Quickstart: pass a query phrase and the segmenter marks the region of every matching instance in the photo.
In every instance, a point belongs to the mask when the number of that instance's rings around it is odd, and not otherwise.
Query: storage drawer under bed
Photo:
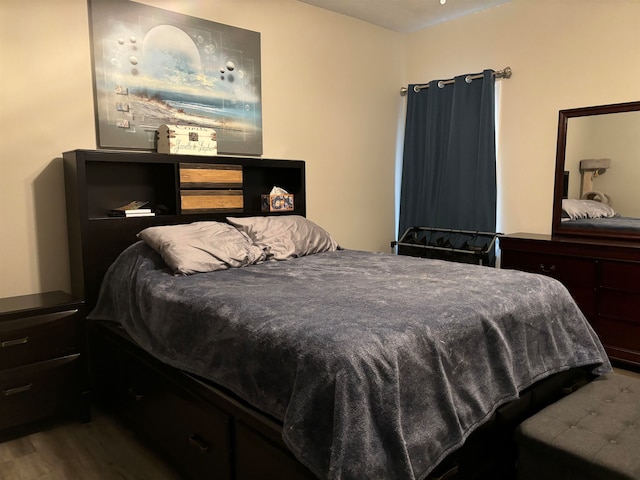
[[[250,408],[228,394],[195,378],[161,363],[131,343],[124,331],[110,322],[89,322],[90,368],[96,400],[120,413],[127,422],[187,478],[195,480],[214,478],[218,480],[253,480],[257,478],[273,478],[279,480],[309,480],[317,478],[294,458],[282,441],[280,428],[273,420]],[[265,476],[263,472],[273,472],[273,476]]]
[[[508,262],[503,262],[504,267],[542,274],[550,276],[573,286],[579,286],[593,288],[593,280],[595,276],[596,263],[591,260],[550,254],[546,254],[534,252],[517,252],[517,254],[510,252]]]
[[[157,447],[190,478],[209,478],[214,471],[217,479],[231,479],[231,421],[230,416],[212,405],[208,404],[174,385],[159,373],[126,356],[122,359],[124,368],[122,412],[137,430],[154,439]]]

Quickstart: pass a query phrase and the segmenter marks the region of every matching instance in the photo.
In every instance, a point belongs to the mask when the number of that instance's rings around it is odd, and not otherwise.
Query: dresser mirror
[[[640,101],[616,104],[561,110],[559,114],[552,231],[553,235],[562,235],[615,238],[640,240]]]

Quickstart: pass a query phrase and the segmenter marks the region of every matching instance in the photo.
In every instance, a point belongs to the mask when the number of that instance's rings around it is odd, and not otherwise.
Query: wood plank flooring
[[[94,407],[91,423],[83,424],[71,420],[51,427],[43,431],[5,442],[0,444],[0,480],[177,480],[181,478],[156,454],[143,446],[136,436],[111,415]]]
[[[640,372],[627,370],[618,368],[614,368],[614,371],[617,373],[629,376],[640,379]]]

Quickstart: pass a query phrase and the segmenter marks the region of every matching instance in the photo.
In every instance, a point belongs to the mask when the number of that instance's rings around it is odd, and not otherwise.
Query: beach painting
[[[89,0],[97,139],[98,148],[155,150],[157,128],[164,124],[190,125],[211,128],[217,132],[218,153],[257,156],[262,155],[262,123],[260,61],[260,33],[161,9],[126,0]]]

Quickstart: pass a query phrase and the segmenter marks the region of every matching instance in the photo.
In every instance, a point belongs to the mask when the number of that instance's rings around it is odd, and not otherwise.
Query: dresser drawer
[[[607,349],[611,347],[620,350],[626,350],[630,352],[634,352],[636,362],[640,361],[640,355],[637,353],[640,352],[640,322],[631,322],[602,316],[598,318],[596,327],[599,337]]]
[[[580,308],[590,319],[596,312],[595,294],[596,280],[596,264],[593,260],[532,252],[508,251],[505,256],[503,267],[541,274],[557,279],[565,285]]]
[[[23,318],[0,322],[0,365],[3,370],[71,354],[78,351],[78,340],[77,329],[79,313],[77,309],[72,310],[29,316]]]
[[[604,261],[601,264],[601,269],[600,286],[602,287],[622,290],[630,292],[635,292],[640,294],[640,263]],[[637,299],[640,299],[640,295]]]
[[[229,416],[224,412],[181,389],[159,374],[138,364],[131,365],[125,360],[126,375],[124,385],[124,414],[136,428],[154,440],[161,451],[186,469],[185,474],[190,478],[209,478],[212,472],[217,473],[215,478],[224,479],[231,478],[231,421]]]
[[[630,322],[640,325],[640,294],[630,293],[622,291],[605,289],[603,287],[599,292],[598,313],[603,316],[607,317],[611,317]]]
[[[568,286],[595,288],[596,263],[593,260],[532,252],[509,252],[503,267],[542,274],[558,279],[564,284]]]
[[[0,429],[11,427],[45,418],[51,415],[67,401],[77,394],[78,361],[79,353],[56,359],[17,368],[0,371]]]
[[[640,366],[640,250],[638,242],[612,239],[575,238],[570,237],[520,233],[500,237],[503,268],[511,268],[546,274],[558,279],[566,286],[601,339],[610,358],[622,362]]]
[[[596,296],[593,288],[568,286],[567,288],[578,306],[581,310],[590,320],[597,314],[596,303]]]

